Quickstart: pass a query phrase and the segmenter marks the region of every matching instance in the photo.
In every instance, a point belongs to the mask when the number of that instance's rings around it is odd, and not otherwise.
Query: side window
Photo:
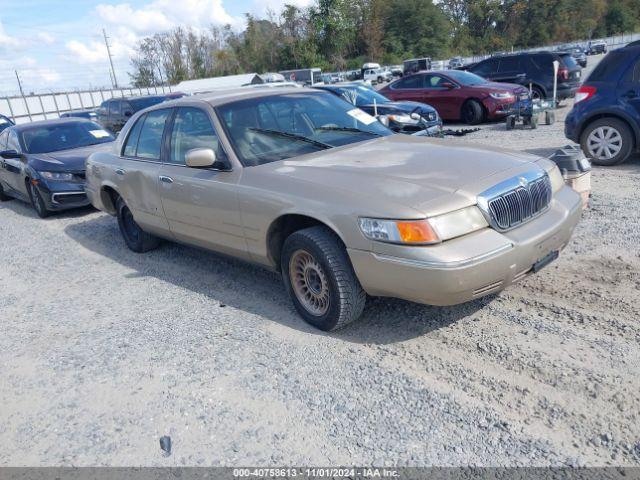
[[[495,59],[490,59],[480,63],[476,66],[470,69],[471,72],[481,76],[491,74],[496,72],[497,68],[498,61]]]
[[[7,144],[7,150],[14,150],[20,153],[21,151],[20,145],[19,142],[18,137],[15,131],[11,130],[9,133]]]
[[[131,129],[127,138],[124,149],[123,155],[129,157],[135,157],[139,138],[142,127],[146,118],[146,115],[143,115],[137,120],[135,124]]]
[[[424,76],[422,75],[412,75],[407,77],[406,77],[396,83],[393,88],[396,89],[407,89],[422,88],[424,84],[423,82]]]
[[[122,114],[130,116],[134,114],[134,110],[132,106],[129,102],[123,101],[121,103]]]
[[[152,111],[146,114],[146,117],[141,129],[137,145],[136,156],[140,158],[159,160],[160,156],[162,141],[162,137],[165,124],[168,117],[172,109],[164,109]]]
[[[426,75],[424,84],[426,89],[434,89],[436,90],[445,88],[440,85],[447,82],[444,78],[438,75]]]
[[[201,109],[189,107],[179,109],[175,117],[172,130],[169,163],[180,165],[185,165],[185,159],[186,153],[190,150],[198,148],[212,148],[218,158],[223,157],[224,153],[222,149],[217,135],[211,123],[209,116]]]
[[[0,135],[0,150],[6,150],[7,141],[9,132],[9,130],[4,130]]]
[[[114,115],[120,115],[121,111],[121,101],[117,100],[115,100],[110,102],[109,107],[109,114]]]
[[[109,101],[105,101],[104,100],[98,109],[97,113],[104,116],[108,115],[109,107]]]
[[[498,70],[498,72],[512,72],[520,70],[520,62],[518,57],[505,57],[500,59]]]

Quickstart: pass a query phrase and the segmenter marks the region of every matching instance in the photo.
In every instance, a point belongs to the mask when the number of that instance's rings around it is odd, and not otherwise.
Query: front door
[[[461,105],[461,98],[458,94],[458,87],[450,80],[438,74],[426,74],[424,80],[424,87],[423,96],[421,101],[430,105],[436,109],[441,117],[448,120],[458,119],[460,117]],[[449,88],[442,85],[451,84],[455,87]]]
[[[28,198],[28,195],[24,178],[25,160],[18,158],[2,158],[1,161],[3,183],[11,190],[24,198]],[[17,133],[13,130],[8,132],[6,150],[12,150],[18,153],[23,153],[19,142]]]
[[[241,173],[223,167],[228,162],[208,112],[200,108],[192,107],[182,107],[177,110],[168,139],[160,172],[160,188],[163,208],[172,234],[177,240],[236,256],[244,257],[248,255],[239,209],[237,195],[237,184]],[[186,153],[195,148],[210,148],[215,152],[221,168],[193,168],[186,165]]]

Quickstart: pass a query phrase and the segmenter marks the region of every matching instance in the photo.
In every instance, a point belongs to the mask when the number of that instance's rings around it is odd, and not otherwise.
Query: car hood
[[[435,112],[435,109],[431,106],[427,104],[419,102],[407,101],[395,101],[382,104],[377,104],[377,108],[380,110],[391,111],[391,110],[406,113],[410,113],[419,108],[419,112],[426,113]],[[375,105],[371,104],[366,104],[361,106],[362,107],[373,110]]]
[[[530,155],[504,151],[497,148],[480,148],[469,145],[452,145],[445,140],[436,140],[404,135],[393,135],[373,140],[255,167],[269,173],[319,185],[327,189],[339,190],[385,202],[393,203],[421,210],[437,199],[463,191],[467,199],[475,204],[475,195],[487,188],[487,178],[489,186],[514,174],[501,173],[511,170],[535,169],[540,168],[533,164],[538,158]],[[500,177],[495,181],[490,177]]]
[[[114,145],[113,141],[105,143],[72,149],[40,154],[33,154],[29,155],[29,164],[35,169],[41,171],[85,171],[85,161],[90,154],[97,152],[102,152],[110,150]]]

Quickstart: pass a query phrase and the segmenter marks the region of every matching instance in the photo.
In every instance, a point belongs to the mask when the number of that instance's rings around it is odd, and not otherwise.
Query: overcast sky
[[[118,1],[70,0],[2,0],[0,15],[0,96],[18,93],[18,87],[14,71],[18,71],[25,93],[104,86],[110,85],[108,57],[101,30],[105,28],[109,37],[117,76],[119,83],[128,83],[129,57],[137,40],[147,35],[168,30],[178,25],[200,27],[229,24],[238,30],[242,28],[244,13],[263,16],[268,6],[278,11],[284,3],[307,5],[312,0],[140,0]]]

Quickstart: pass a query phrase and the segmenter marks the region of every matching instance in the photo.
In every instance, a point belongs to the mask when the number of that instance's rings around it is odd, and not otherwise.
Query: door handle
[[[164,182],[165,183],[169,183],[169,184],[173,183],[173,179],[171,177],[165,176],[159,176],[160,181]]]
[[[120,168],[119,168],[115,170],[115,173],[119,175],[123,175],[125,174],[125,170],[124,170]]]

